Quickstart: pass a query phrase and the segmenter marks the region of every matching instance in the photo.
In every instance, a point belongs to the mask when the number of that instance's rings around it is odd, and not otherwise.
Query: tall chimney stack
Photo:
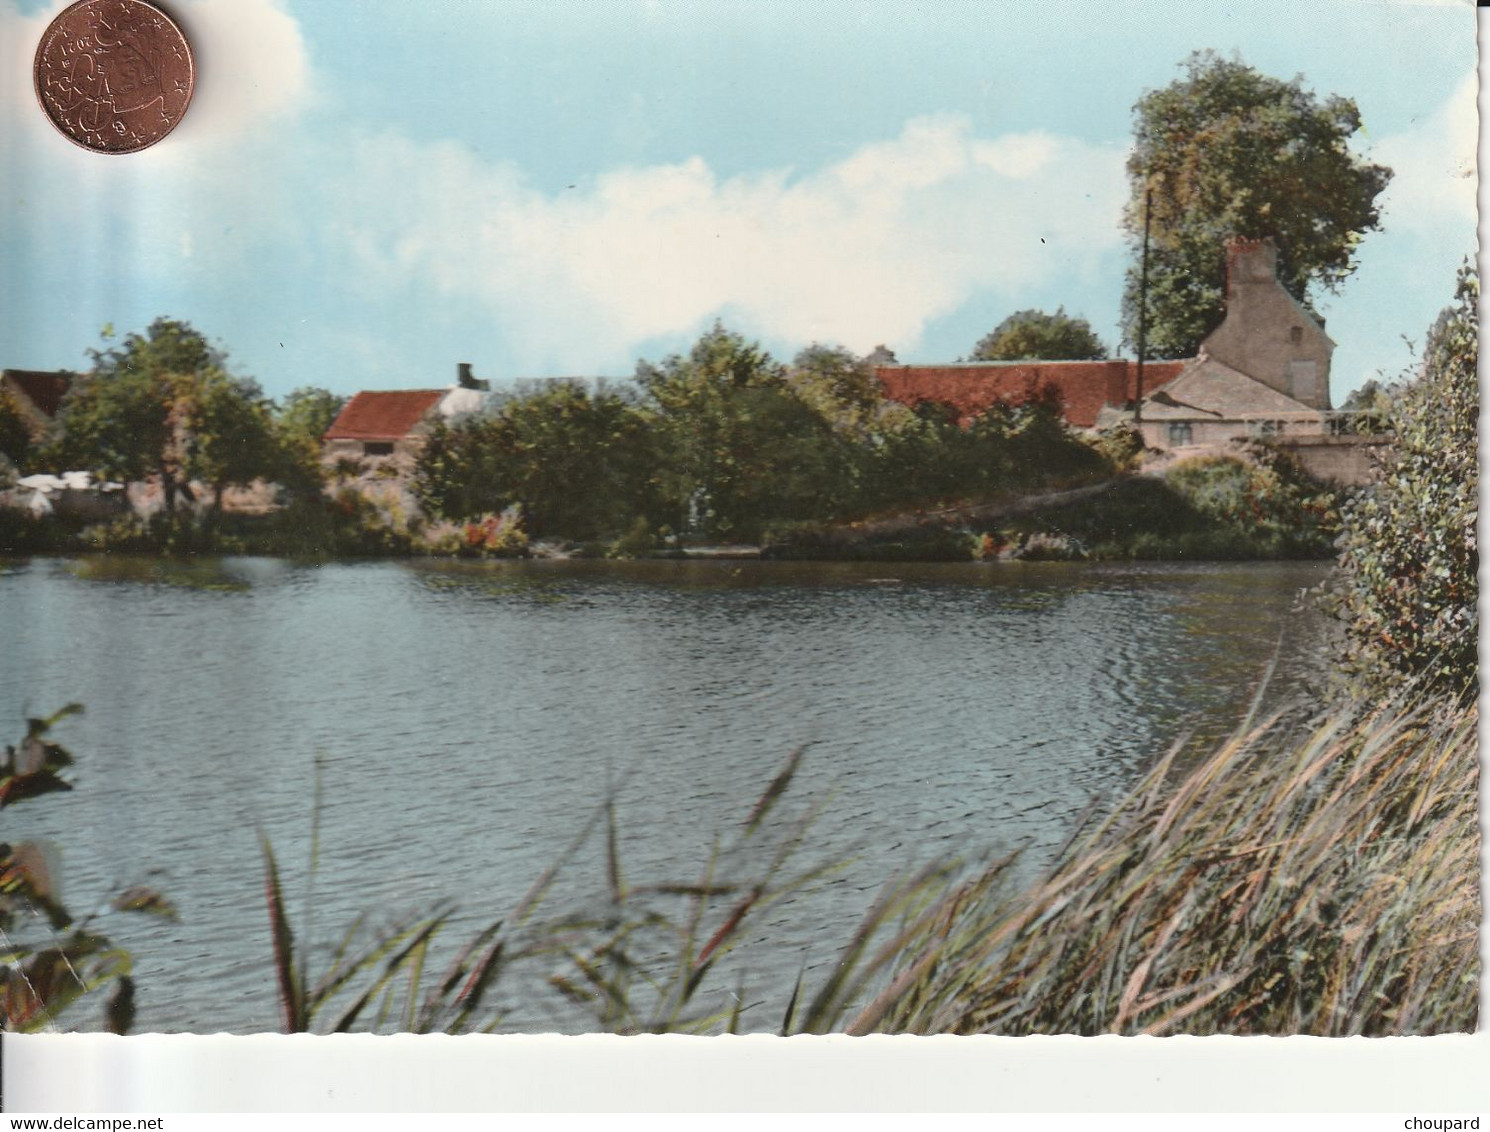
[[[1228,301],[1235,297],[1235,287],[1239,282],[1270,282],[1276,279],[1277,249],[1272,237],[1252,239],[1234,236],[1226,241],[1226,297]]]

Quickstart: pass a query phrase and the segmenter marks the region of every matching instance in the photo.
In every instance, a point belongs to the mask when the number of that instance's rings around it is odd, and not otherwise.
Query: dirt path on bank
[[[879,539],[934,528],[954,528],[994,523],[1025,512],[1053,506],[1061,506],[1104,494],[1120,482],[1122,477],[1113,477],[1097,483],[1074,488],[1007,496],[977,504],[960,505],[946,508],[905,512],[879,519],[844,525],[838,532],[851,539]]]

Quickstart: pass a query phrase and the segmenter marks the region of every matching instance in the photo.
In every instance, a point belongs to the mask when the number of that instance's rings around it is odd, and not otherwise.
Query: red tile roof
[[[1066,420],[1075,427],[1093,428],[1100,410],[1107,405],[1122,406],[1137,395],[1137,363],[1121,360],[1083,361],[968,363],[933,366],[882,366],[874,368],[888,398],[911,406],[926,401],[940,401],[954,406],[966,422],[999,401],[1018,404],[1052,388],[1062,403]],[[1145,361],[1144,382],[1147,392],[1176,377],[1185,362],[1179,361]]]
[[[0,380],[23,394],[37,410],[49,417],[56,417],[61,401],[71,384],[71,375],[65,372],[6,369],[0,372]]]
[[[404,391],[365,391],[355,394],[324,435],[325,440],[343,439],[383,441],[399,440],[409,436],[445,394],[446,390],[408,390]]]

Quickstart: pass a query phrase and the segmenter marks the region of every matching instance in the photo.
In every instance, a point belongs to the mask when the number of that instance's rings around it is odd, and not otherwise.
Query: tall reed
[[[317,769],[305,914],[293,924],[276,857],[267,835],[260,836],[273,962],[284,1031],[493,1031],[509,1024],[497,993],[516,981],[529,1002],[536,985],[568,1003],[568,1016],[593,1018],[591,1029],[628,1033],[736,1031],[747,1008],[744,983],[722,985],[731,972],[720,962],[747,938],[767,908],[837,867],[834,862],[804,868],[793,864],[820,806],[785,815],[776,812],[801,763],[799,748],[733,829],[722,830],[692,878],[641,884],[628,883],[620,852],[615,800],[608,796],[509,914],[484,926],[459,949],[439,978],[430,980],[426,966],[454,914],[454,905],[439,904],[426,914],[378,930],[360,915],[338,937],[319,973],[312,974],[314,886],[319,860],[320,773]],[[604,895],[560,912],[543,908],[560,873],[596,835],[603,835]]]
[[[944,861],[888,883],[818,985],[798,986],[785,1003],[756,1002],[717,965],[733,949],[735,971],[752,962],[761,910],[828,872],[832,866],[788,867],[807,839],[815,808],[765,821],[788,791],[802,752],[796,752],[735,831],[719,841],[690,882],[629,884],[620,861],[614,801],[605,802],[509,918],[492,923],[459,952],[443,979],[426,986],[420,979],[429,943],[449,920],[445,910],[354,947],[355,924],[313,987],[289,927],[272,852],[265,845],[266,879],[286,1029],[312,1029],[332,997],[343,997],[331,1028],[501,1029],[503,1016],[485,994],[502,977],[536,977],[593,1018],[593,1028],[618,1032],[934,1033],[1407,1035],[1472,1030],[1477,1020],[1480,923],[1477,712],[1445,701],[1337,711],[1307,725],[1279,717],[1242,728],[1201,757],[1178,744],[1106,816],[1073,836],[1039,880],[1020,889],[1010,881],[1012,856],[969,871]],[[544,920],[534,914],[559,869],[596,834],[603,835],[607,896],[594,905]]]
[[[998,866],[939,895],[892,944],[894,977],[867,1009],[815,1019],[854,1033],[885,1031],[1027,1034],[1424,1034],[1472,1030],[1477,1021],[1480,923],[1477,709],[1425,703],[1382,707],[1363,714],[1344,709],[1306,727],[1275,719],[1238,732],[1187,773],[1176,773],[1180,748],[1170,752],[1107,817],[1065,850],[1041,880],[1020,893],[1003,888]]]

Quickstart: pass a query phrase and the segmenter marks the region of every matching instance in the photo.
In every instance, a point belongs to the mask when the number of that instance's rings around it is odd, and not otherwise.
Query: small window
[[[1249,423],[1249,431],[1254,438],[1269,438],[1277,435],[1283,431],[1283,422],[1272,420],[1254,420]]]
[[[394,452],[394,444],[390,442],[363,442],[363,455],[368,456],[391,456]]]
[[[1168,425],[1168,434],[1169,444],[1174,447],[1191,445],[1192,441],[1192,425],[1187,422],[1175,422]]]
[[[1290,331],[1290,340],[1293,345],[1301,345],[1303,337],[1303,328],[1300,326],[1293,326]]]

